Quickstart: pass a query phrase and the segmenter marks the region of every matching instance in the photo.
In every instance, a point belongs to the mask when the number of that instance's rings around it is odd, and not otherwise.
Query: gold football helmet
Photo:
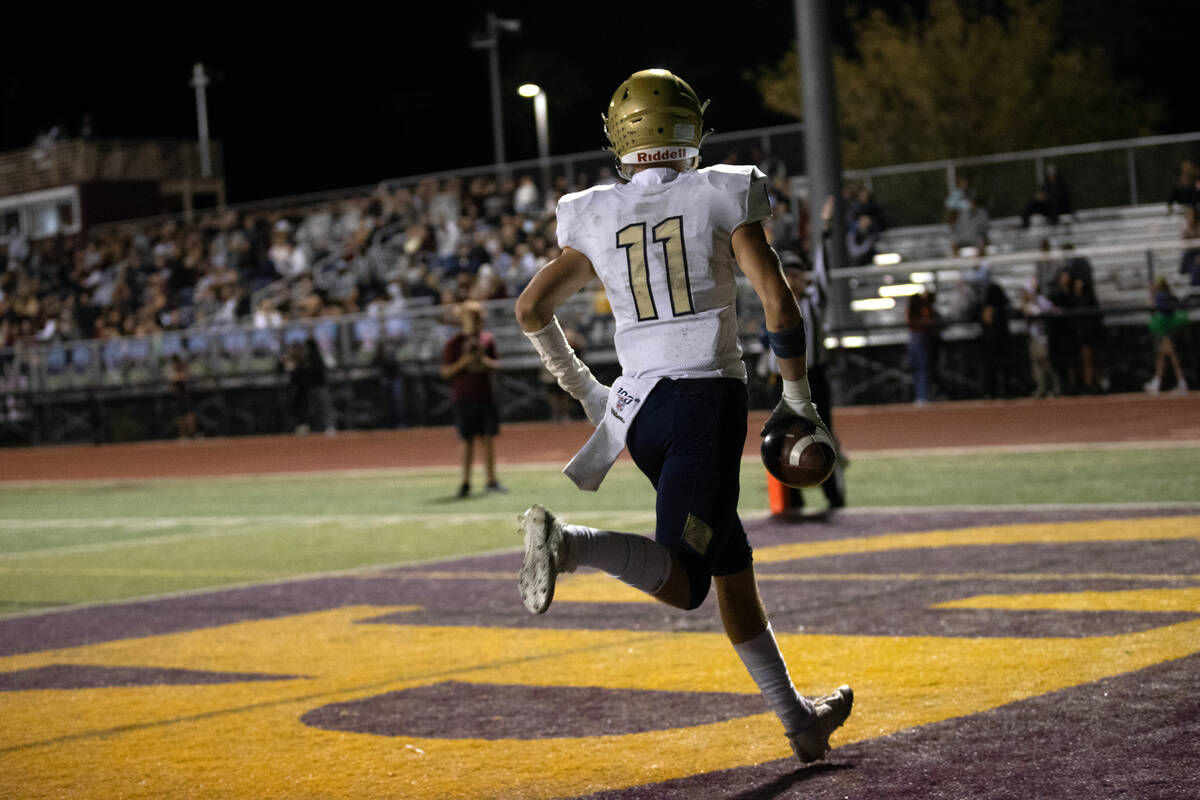
[[[694,158],[699,164],[699,147],[704,136],[702,116],[710,101],[700,102],[697,94],[684,80],[665,69],[646,69],[634,73],[617,88],[610,102],[607,114],[602,116],[606,136],[617,159],[618,172],[627,177],[623,165],[655,163]]]

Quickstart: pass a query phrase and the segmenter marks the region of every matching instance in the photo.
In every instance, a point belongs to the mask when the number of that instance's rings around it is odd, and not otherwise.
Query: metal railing
[[[1019,215],[1042,182],[1047,166],[1053,164],[1059,171],[1076,210],[1165,202],[1183,159],[1200,157],[1200,132],[1194,132],[1083,144],[845,171],[844,180],[870,188],[894,227],[938,223],[945,219],[945,200],[961,175],[965,175],[993,217]],[[793,179],[793,194],[807,194],[808,184],[806,178]]]

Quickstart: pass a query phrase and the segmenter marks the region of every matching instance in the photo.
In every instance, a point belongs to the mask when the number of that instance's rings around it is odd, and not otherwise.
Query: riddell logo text
[[[686,158],[686,153],[684,149],[664,149],[649,151],[642,151],[637,153],[637,161],[640,163],[676,160]]]

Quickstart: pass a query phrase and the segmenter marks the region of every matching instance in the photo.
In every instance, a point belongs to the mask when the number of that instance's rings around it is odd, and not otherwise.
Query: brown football
[[[770,426],[763,438],[761,448],[761,457],[768,472],[783,484],[795,488],[804,488],[818,486],[830,477],[836,467],[837,459],[835,449],[814,423],[799,417],[793,417],[778,421]]]

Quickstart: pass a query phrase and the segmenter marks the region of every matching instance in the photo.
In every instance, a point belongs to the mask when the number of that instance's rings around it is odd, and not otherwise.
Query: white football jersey
[[[742,225],[766,220],[771,215],[766,176],[755,167],[719,165],[680,173],[668,168],[644,170],[631,183],[600,186],[563,196],[557,208],[559,245],[579,250],[590,260],[606,291],[616,323],[614,345],[624,374],[634,378],[660,377],[687,378],[730,377],[745,381],[747,376],[737,335],[735,263],[731,243],[732,232]]]

